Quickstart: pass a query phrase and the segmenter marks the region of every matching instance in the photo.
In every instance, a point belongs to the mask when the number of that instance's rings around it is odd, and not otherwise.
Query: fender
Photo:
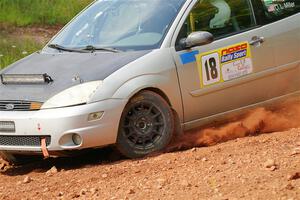
[[[99,87],[93,96],[88,103],[93,102],[101,101],[107,99],[123,99],[129,100],[133,96],[140,91],[144,89],[150,88],[154,88],[159,90],[163,92],[168,98],[172,107],[178,114],[180,119],[183,120],[183,111],[181,93],[180,89],[179,82],[175,65],[170,49],[158,49],[151,52],[128,64],[117,71],[105,79],[103,81],[103,85]]]
[[[165,93],[168,97],[167,91],[167,88],[163,88],[168,82],[168,78],[164,76],[157,74],[146,74],[148,75],[143,75],[136,77],[133,78],[124,83],[121,87],[119,87],[113,95],[112,98],[123,99],[128,99],[132,98],[135,94],[144,89],[149,88],[155,88],[160,90]],[[172,107],[172,102],[171,105]]]

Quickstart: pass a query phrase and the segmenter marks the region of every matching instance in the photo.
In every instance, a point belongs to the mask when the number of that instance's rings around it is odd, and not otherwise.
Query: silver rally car
[[[11,65],[0,72],[0,151],[2,156],[10,161],[23,155],[41,154],[46,157],[53,156],[76,150],[101,147],[114,144],[123,155],[132,158],[141,157],[153,152],[161,150],[167,146],[176,132],[193,128],[234,112],[280,98],[299,93],[300,85],[300,1],[295,0],[99,0],[94,2],[64,28],[41,50]]]

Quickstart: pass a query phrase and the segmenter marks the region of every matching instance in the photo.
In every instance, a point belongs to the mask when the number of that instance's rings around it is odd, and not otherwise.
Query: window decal
[[[295,1],[291,0],[262,0],[263,3],[266,8],[266,9],[268,13],[276,16],[280,16],[284,14],[286,13],[284,12],[292,11],[296,8],[296,4]]]

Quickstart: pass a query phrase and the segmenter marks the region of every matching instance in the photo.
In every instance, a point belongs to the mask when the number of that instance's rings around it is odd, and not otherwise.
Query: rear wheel
[[[142,91],[130,100],[123,111],[119,127],[119,131],[117,141],[117,147],[121,153],[127,157],[132,158],[137,158],[142,157],[148,154],[159,151],[163,149],[168,145],[171,140],[173,136],[174,128],[174,120],[173,113],[168,103],[162,97],[155,93],[150,91]]]

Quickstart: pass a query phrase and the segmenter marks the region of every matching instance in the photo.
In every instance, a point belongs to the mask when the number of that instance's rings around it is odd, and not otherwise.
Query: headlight
[[[65,90],[54,96],[44,103],[41,109],[64,107],[82,104],[86,103],[94,93],[98,87],[102,85],[102,81],[92,81],[94,82],[89,82],[74,86]]]

